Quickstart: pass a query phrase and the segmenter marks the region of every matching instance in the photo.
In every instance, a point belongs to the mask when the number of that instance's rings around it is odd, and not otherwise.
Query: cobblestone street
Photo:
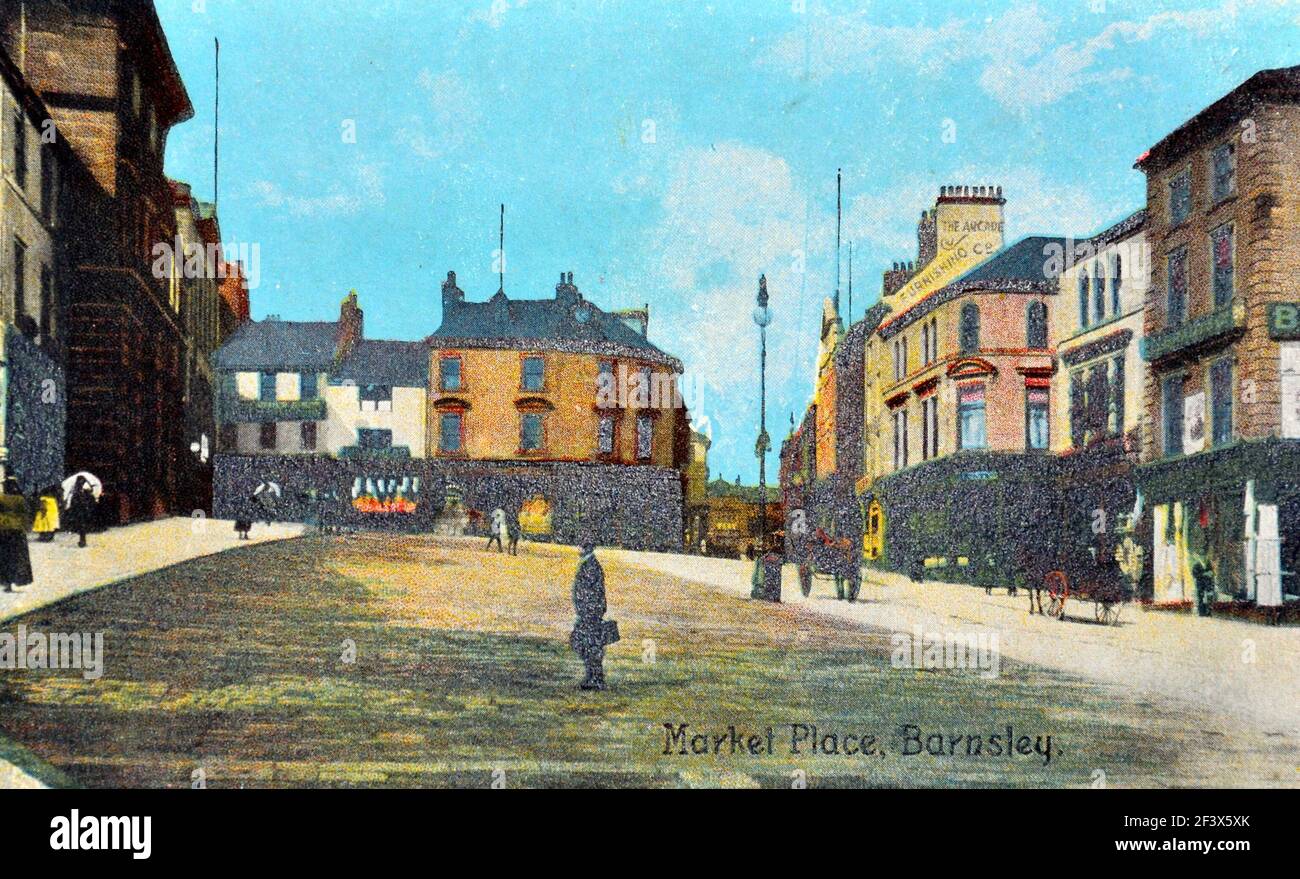
[[[599,694],[578,692],[579,664],[567,648],[574,549],[525,543],[519,558],[484,553],[478,541],[375,536],[292,539],[203,557],[70,598],[5,622],[5,630],[105,633],[105,673],[98,681],[65,672],[7,672],[0,676],[0,733],[35,766],[28,774],[51,784],[188,787],[200,778],[209,786],[567,786],[788,786],[804,778],[810,786],[967,786],[1295,785],[1295,736],[1200,710],[1194,704],[1017,660],[1015,637],[995,677],[969,670],[921,670],[891,666],[890,628],[821,611],[825,599],[775,606],[736,595],[739,563],[718,563],[717,584],[671,573],[672,566],[700,561],[603,551],[611,617],[620,621],[623,637],[605,660],[611,689]]]

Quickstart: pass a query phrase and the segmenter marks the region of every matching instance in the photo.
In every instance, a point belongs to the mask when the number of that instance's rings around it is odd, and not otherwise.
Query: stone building
[[[175,240],[174,198],[162,169],[168,130],[194,113],[152,3],[120,0],[69,0],[55,3],[7,3],[0,7],[0,41],[48,109],[60,138],[70,146],[86,173],[71,173],[63,180],[77,209],[64,217],[69,267],[67,282],[67,470],[89,470],[102,477],[105,492],[100,511],[110,521],[122,522],[178,512],[180,455],[190,455],[184,435],[184,325],[166,273],[155,271],[156,246]]]
[[[689,424],[678,385],[682,365],[647,339],[648,322],[608,314],[583,297],[570,274],[562,275],[553,299],[511,300],[500,290],[487,302],[467,302],[451,272],[442,288],[443,323],[427,340],[431,350],[428,446],[430,457],[440,461],[452,494],[470,510],[484,514],[499,506],[529,509],[524,533],[568,543],[585,533],[606,544],[669,550],[680,550],[683,533],[682,474],[689,448]]]
[[[1138,462],[1144,427],[1143,403],[1145,364],[1139,352],[1144,330],[1143,308],[1151,275],[1145,211],[1139,211],[1091,238],[1068,242],[1060,256],[1062,272],[1051,334],[1059,365],[1052,381],[1051,449],[1060,457],[1061,525],[1060,565],[1068,570],[1085,570],[1089,563],[1113,557],[1119,542],[1136,538],[1136,488],[1133,470]]]
[[[66,333],[63,296],[66,278],[66,214],[79,208],[64,196],[64,178],[74,173],[76,158],[57,138],[48,112],[7,52],[0,48],[0,294],[0,451],[0,467],[5,475],[14,475],[25,492],[39,491],[63,479],[66,408],[64,360]]]
[[[1295,283],[1300,258],[1300,67],[1259,72],[1155,144],[1136,164],[1147,176],[1148,239],[1153,249],[1145,308],[1143,355],[1148,364],[1143,405],[1148,426],[1137,480],[1148,512],[1153,566],[1152,599],[1159,604],[1187,604],[1195,599],[1194,570],[1209,567],[1214,600],[1228,607],[1264,607],[1272,613],[1300,597],[1300,397],[1300,338],[1293,319],[1300,302]]]
[[[712,440],[703,433],[692,430],[690,434],[687,462],[683,475],[683,501],[685,522],[684,547],[689,554],[707,551],[708,517],[709,509],[707,499],[709,472],[707,456]]]
[[[336,519],[361,526],[431,528],[445,498],[438,475],[424,462],[429,358],[425,343],[365,339],[363,314],[354,291],[342,301],[338,321],[294,322],[271,318],[243,323],[215,354],[214,363],[219,389],[217,400],[220,442],[216,465],[216,515],[232,518],[257,490],[277,492],[273,517],[290,521],[310,519],[327,506]]]
[[[185,422],[182,440],[189,454],[182,454],[178,490],[178,507],[183,510],[212,512],[212,458],[216,447],[215,388],[211,359],[223,340],[220,287],[225,267],[219,224],[214,206],[197,200],[188,184],[171,180],[176,216],[176,242],[171,245],[173,259],[170,300],[178,301],[184,332],[184,375],[183,396]]]

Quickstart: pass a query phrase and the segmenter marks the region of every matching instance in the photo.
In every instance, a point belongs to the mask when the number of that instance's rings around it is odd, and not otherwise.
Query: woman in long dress
[[[4,493],[0,497],[0,580],[4,585],[4,592],[11,593],[18,587],[26,586],[34,581],[27,539],[27,531],[31,521],[29,506],[14,477],[7,477],[3,484]]]

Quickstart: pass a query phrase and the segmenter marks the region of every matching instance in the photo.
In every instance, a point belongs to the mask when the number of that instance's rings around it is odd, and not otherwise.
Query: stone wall
[[[5,325],[5,349],[8,373],[8,393],[4,443],[8,449],[8,472],[16,477],[23,493],[34,493],[61,482],[64,476],[66,389],[63,368],[11,325]]]

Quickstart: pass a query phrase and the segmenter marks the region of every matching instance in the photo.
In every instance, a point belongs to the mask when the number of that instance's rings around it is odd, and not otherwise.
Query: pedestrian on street
[[[507,515],[506,527],[508,536],[508,553],[513,556],[518,556],[518,546],[521,536],[521,525],[519,517],[519,509],[512,504],[509,512]]]
[[[578,653],[584,664],[585,676],[580,686],[581,691],[604,690],[606,686],[603,663],[606,646],[619,640],[617,622],[603,620],[607,609],[603,569],[594,555],[595,547],[594,539],[584,538],[579,542],[580,558],[573,584],[572,597],[575,610],[575,625],[570,637],[570,648]]]
[[[92,484],[83,477],[78,477],[68,500],[67,509],[68,528],[79,535],[78,548],[87,548],[87,533],[95,526],[97,503]]]
[[[498,507],[493,510],[490,517],[489,537],[486,549],[490,551],[495,542],[498,552],[504,552],[503,541],[503,536],[506,531],[506,514],[502,508]]]
[[[29,506],[14,477],[10,476],[3,481],[3,493],[0,497],[0,580],[4,585],[4,592],[11,593],[18,587],[26,586],[34,581],[26,534],[31,521]]]
[[[59,493],[58,486],[52,486],[41,492],[37,504],[36,515],[33,524],[33,532],[37,534],[40,542],[52,542],[60,526],[59,505],[57,498]]]
[[[253,523],[254,511],[260,507],[260,500],[254,495],[246,499],[237,515],[234,527],[238,540],[248,540]]]

